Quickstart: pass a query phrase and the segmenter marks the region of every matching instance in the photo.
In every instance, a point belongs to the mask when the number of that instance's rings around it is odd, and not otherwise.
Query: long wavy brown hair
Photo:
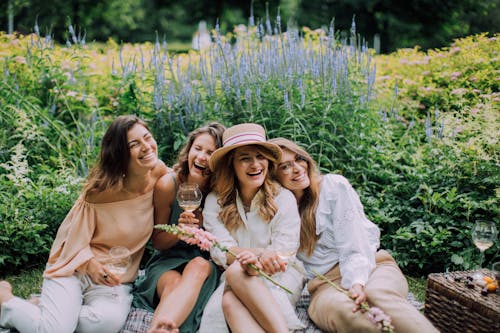
[[[123,189],[123,182],[127,172],[130,159],[130,154],[127,137],[128,131],[137,124],[144,126],[149,131],[148,126],[141,119],[134,115],[120,115],[110,125],[103,137],[98,161],[89,174],[83,193],[86,197],[91,193],[102,192],[108,190],[114,190],[118,191]]]
[[[188,159],[189,152],[196,138],[200,135],[206,133],[213,137],[215,141],[216,148],[220,148],[222,145],[222,137],[225,127],[221,124],[217,122],[212,122],[204,126],[200,127],[192,131],[188,136],[186,144],[181,149],[179,153],[178,159],[176,163],[173,167],[174,172],[178,175],[179,183],[186,182],[189,174],[189,170]],[[210,179],[202,189],[201,189],[204,194],[208,193],[211,183]],[[208,166],[206,172],[209,173]]]
[[[214,188],[218,195],[218,202],[221,208],[219,217],[229,231],[236,230],[243,222],[238,212],[236,204],[237,190],[241,189],[233,165],[234,153],[236,149],[232,149],[219,163],[215,171],[215,186]],[[278,208],[274,199],[277,195],[280,189],[280,185],[269,176],[274,172],[277,162],[273,154],[261,146],[257,145],[252,145],[269,161],[268,168],[268,172],[264,182],[256,196],[259,208],[258,211],[259,216],[266,222],[270,222],[277,212]]]
[[[281,149],[303,157],[307,161],[308,169],[308,176],[310,180],[310,186],[304,190],[304,193],[298,205],[299,211],[301,218],[300,245],[299,250],[303,252],[308,256],[311,255],[319,238],[316,234],[316,219],[315,215],[319,200],[321,175],[314,160],[312,158],[305,150],[292,141],[284,138],[275,138],[267,141],[279,145]]]

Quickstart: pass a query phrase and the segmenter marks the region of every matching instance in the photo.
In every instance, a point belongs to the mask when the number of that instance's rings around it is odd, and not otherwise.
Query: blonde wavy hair
[[[307,162],[308,168],[308,176],[310,180],[310,185],[304,190],[304,194],[298,204],[299,211],[301,219],[300,244],[299,251],[304,252],[307,256],[311,255],[319,238],[316,234],[316,212],[319,200],[321,175],[314,160],[312,158],[305,150],[292,141],[284,138],[275,138],[267,141],[276,144],[284,151],[288,150],[290,152],[294,154],[299,155]]]
[[[214,188],[218,196],[218,203],[221,208],[219,217],[229,231],[233,231],[243,224],[243,222],[238,212],[236,204],[237,191],[241,188],[233,167],[234,153],[236,149],[227,153],[226,157],[219,162],[215,171],[215,181]],[[259,208],[258,211],[259,216],[266,222],[270,222],[277,212],[278,208],[274,199],[277,195],[281,187],[278,182],[274,181],[270,176],[274,172],[277,162],[273,154],[266,149],[258,145],[250,145],[255,147],[269,162],[268,167],[268,172],[264,182],[256,196]]]

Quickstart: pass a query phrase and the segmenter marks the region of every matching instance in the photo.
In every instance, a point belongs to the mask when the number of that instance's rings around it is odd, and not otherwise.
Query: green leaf
[[[454,254],[451,256],[451,260],[454,264],[458,265],[462,265],[464,262],[464,258],[456,254]]]

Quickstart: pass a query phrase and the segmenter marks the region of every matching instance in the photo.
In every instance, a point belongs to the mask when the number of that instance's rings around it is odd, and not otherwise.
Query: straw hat
[[[250,123],[244,123],[227,128],[223,134],[223,146],[214,151],[211,156],[209,162],[209,167],[211,171],[214,171],[219,162],[227,153],[236,148],[248,145],[257,145],[262,147],[269,151],[273,155],[277,163],[281,158],[282,152],[278,145],[272,143],[266,142],[266,137],[264,128],[258,124]]]

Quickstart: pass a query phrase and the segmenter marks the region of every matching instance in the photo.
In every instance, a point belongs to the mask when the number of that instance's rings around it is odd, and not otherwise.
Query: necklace
[[[123,190],[128,193],[134,196],[136,196],[144,194],[151,190],[151,184],[152,184],[151,180],[152,180],[150,176],[147,176],[147,178],[138,182],[140,183],[138,184],[126,186],[125,181],[124,183]]]

